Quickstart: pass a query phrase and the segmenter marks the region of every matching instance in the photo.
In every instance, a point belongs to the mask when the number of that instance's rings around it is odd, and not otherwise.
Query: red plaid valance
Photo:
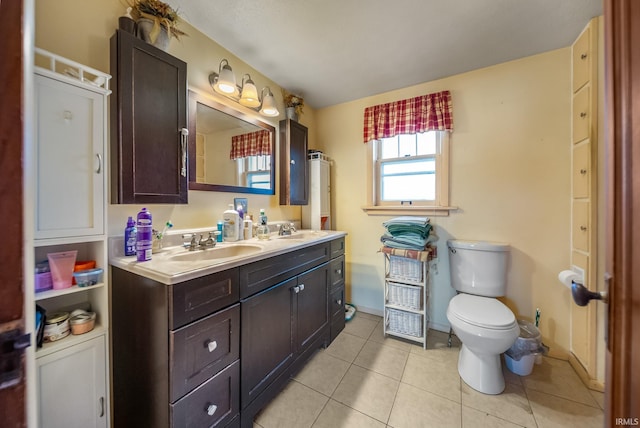
[[[232,137],[232,144],[231,148],[230,159],[234,160],[250,156],[265,155],[271,155],[271,144],[270,133],[266,130],[261,130],[251,133],[238,135]]]
[[[364,143],[374,140],[391,137],[401,134],[412,134],[435,130],[453,130],[452,109],[451,95],[449,91],[444,91],[369,107],[364,110]]]

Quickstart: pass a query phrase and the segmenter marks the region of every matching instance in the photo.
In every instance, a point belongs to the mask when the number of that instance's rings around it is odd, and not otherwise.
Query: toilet
[[[451,286],[459,293],[450,300],[447,310],[447,317],[455,334],[462,343],[458,364],[458,371],[462,379],[471,387],[480,392],[487,394],[501,394],[505,387],[505,383],[502,371],[500,355],[512,346],[519,334],[519,327],[512,311],[495,297],[505,296],[507,264],[509,244],[479,241],[448,240],[451,281]]]

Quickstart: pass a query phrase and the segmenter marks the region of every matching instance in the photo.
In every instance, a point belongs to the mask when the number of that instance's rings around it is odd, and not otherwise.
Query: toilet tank
[[[508,244],[484,241],[473,241],[449,240],[447,243],[449,251],[451,286],[459,292],[489,297],[504,296],[506,291],[506,280],[508,256],[510,248]]]

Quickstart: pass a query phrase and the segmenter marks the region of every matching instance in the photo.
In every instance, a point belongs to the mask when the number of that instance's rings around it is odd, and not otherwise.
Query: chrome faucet
[[[292,232],[295,232],[296,230],[294,223],[280,223],[279,226],[278,235],[281,236],[288,236],[292,234]]]
[[[218,231],[209,231],[208,238],[204,238],[203,234],[200,234],[198,239],[196,233],[188,233],[182,235],[183,243],[183,247],[189,250],[189,251],[202,250],[215,247],[216,243],[215,235],[219,233]]]

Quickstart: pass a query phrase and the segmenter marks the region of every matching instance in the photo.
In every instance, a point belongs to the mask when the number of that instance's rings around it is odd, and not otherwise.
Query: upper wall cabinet
[[[280,121],[280,186],[280,205],[305,205],[308,203],[309,186],[309,176],[307,164],[308,129],[297,122],[290,119]]]
[[[124,31],[117,30],[111,40],[111,73],[114,77],[111,111],[111,203],[168,203],[172,204],[187,203],[187,80],[187,67],[186,63]]]

